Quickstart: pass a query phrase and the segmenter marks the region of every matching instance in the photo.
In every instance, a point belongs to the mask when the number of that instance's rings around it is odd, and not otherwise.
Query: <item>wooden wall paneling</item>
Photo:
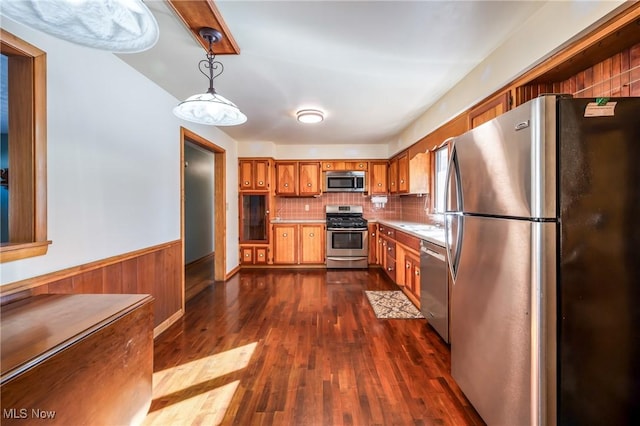
[[[611,96],[621,96],[622,90],[622,76],[620,75],[622,68],[621,69],[622,57],[622,52],[610,58],[610,76],[611,80],[610,84],[611,90]]]
[[[168,285],[172,282],[184,282],[184,269],[181,264],[183,252],[182,245],[177,245],[165,252],[165,274],[168,279],[166,287],[171,293],[167,299],[168,305],[165,310],[169,315],[180,310],[184,312],[185,296],[185,290],[184,286],[176,286]]]
[[[630,69],[630,50],[626,50],[620,54],[620,63],[621,85],[621,89],[620,96],[624,97],[629,96],[630,90],[630,73],[625,73],[623,72]]]
[[[150,253],[138,258],[137,279],[138,287],[136,293],[151,294],[157,299],[156,303],[154,305],[154,326],[158,325],[163,317],[161,314],[163,303],[162,299],[165,295],[164,289],[161,288],[162,286],[158,279],[161,274],[156,274],[156,268],[163,269],[162,258],[156,253]],[[154,286],[157,286],[157,290],[154,292]]]
[[[109,265],[102,269],[103,277],[103,292],[106,294],[127,294],[123,290],[122,280],[123,276],[122,271],[122,262],[117,264]]]
[[[84,272],[73,277],[72,279],[73,293],[89,294],[94,293],[99,294],[104,293],[103,288],[103,268],[102,268]]]
[[[122,292],[125,294],[133,294],[137,293],[138,284],[137,273],[137,258],[124,261],[120,263],[122,271]]]
[[[151,294],[154,298],[154,316],[155,326],[162,324],[162,331],[183,314],[182,263],[182,245],[179,240],[157,246],[99,261],[8,284],[0,287],[1,304],[6,304],[38,294],[117,293],[128,294]]]
[[[74,290],[72,277],[71,277],[58,280],[48,284],[48,293],[54,294],[59,293],[66,294],[70,294],[74,293]]]
[[[629,79],[629,96],[640,96],[640,43],[632,47],[629,51],[630,74]]]

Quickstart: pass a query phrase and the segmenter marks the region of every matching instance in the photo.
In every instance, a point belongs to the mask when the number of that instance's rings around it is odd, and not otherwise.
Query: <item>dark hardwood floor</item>
[[[154,398],[145,424],[325,425],[479,425],[483,423],[450,376],[450,350],[424,320],[384,320],[376,318],[363,290],[397,290],[377,269],[368,270],[315,270],[311,271],[267,270],[242,271],[227,282],[210,285],[188,302],[185,317],[155,340]]]

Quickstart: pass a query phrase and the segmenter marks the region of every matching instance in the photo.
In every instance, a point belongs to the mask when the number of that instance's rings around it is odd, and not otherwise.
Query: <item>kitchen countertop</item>
[[[292,224],[319,223],[323,224],[326,223],[326,219],[322,218],[320,219],[289,219],[275,218],[270,221],[271,224]]]
[[[369,222],[376,222],[384,225],[389,226],[406,233],[440,246],[445,248],[445,232],[443,227],[421,223],[395,220],[376,219]]]

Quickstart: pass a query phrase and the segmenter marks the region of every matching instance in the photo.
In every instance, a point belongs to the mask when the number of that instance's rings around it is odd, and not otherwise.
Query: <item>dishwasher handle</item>
[[[422,247],[421,252],[438,259],[439,260],[444,262],[445,261],[446,261],[445,255],[441,254],[427,248]]]

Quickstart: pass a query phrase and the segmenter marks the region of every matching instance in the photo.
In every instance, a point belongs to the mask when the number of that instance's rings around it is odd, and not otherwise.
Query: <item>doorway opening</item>
[[[183,261],[185,272],[184,298],[186,302],[214,281],[224,281],[226,273],[226,210],[225,177],[226,153],[224,149],[191,131],[181,126],[181,234]],[[212,223],[186,223],[190,220],[201,220],[212,221]],[[198,197],[198,200],[187,200],[187,197]],[[188,171],[190,162],[192,169]]]

